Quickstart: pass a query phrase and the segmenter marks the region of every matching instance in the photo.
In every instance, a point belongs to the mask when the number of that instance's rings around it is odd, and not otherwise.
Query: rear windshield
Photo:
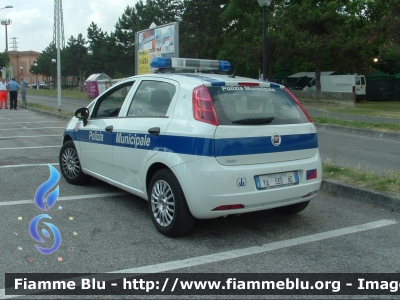
[[[249,87],[233,86],[231,87],[224,86],[220,87],[207,87],[213,100],[220,125],[264,125],[268,124],[273,125],[294,124],[305,123],[309,122],[302,110],[284,89],[264,87]]]

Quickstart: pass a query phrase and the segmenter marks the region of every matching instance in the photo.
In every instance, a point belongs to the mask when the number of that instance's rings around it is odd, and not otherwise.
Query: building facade
[[[9,73],[11,77],[17,78],[22,74],[27,82],[31,83],[35,83],[37,79],[40,82],[44,81],[41,75],[37,76],[30,72],[31,68],[40,55],[40,53],[35,51],[8,51],[9,56],[10,60],[11,69]]]

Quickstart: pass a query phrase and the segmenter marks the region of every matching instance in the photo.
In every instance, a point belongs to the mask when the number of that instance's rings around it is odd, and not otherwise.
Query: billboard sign
[[[135,36],[135,52],[136,56],[135,73],[137,75],[153,73],[155,71],[150,68],[150,62],[153,57],[179,57],[179,23],[175,22],[137,32]]]

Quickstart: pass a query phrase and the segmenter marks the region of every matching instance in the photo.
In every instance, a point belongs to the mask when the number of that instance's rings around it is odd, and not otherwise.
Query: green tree
[[[45,79],[45,80],[49,82],[53,80],[55,72],[55,65],[56,64],[52,63],[52,59],[56,59],[57,55],[56,48],[53,43],[50,43],[48,47],[47,46],[43,52],[42,50],[42,52],[37,60],[37,65],[38,63],[37,70],[38,74],[42,75]]]
[[[223,43],[219,48],[219,58],[228,60],[235,65],[238,65],[237,74],[254,78],[258,76],[259,70],[262,69],[263,55],[263,41],[262,37],[263,23],[262,9],[256,0],[231,0],[221,13],[220,17],[223,22]],[[272,46],[274,42],[269,32],[268,33],[267,51],[268,57],[266,65],[270,67]],[[270,13],[267,13],[268,17],[270,17]],[[267,69],[271,72],[271,67]]]
[[[1,52],[0,55],[0,68],[6,66],[10,61],[9,55],[8,52]]]
[[[118,37],[125,41],[123,43],[117,38],[117,34],[113,32],[109,35],[96,26],[93,22],[88,29],[88,43],[89,45],[87,50],[92,50],[92,56],[86,55],[86,67],[90,62],[91,66],[91,73],[104,73],[111,77],[130,76],[134,75],[134,66],[132,56],[134,53],[134,48],[129,47],[132,45],[125,46],[128,44],[129,38],[122,34],[122,30],[115,30],[119,33]],[[89,76],[89,70],[87,67],[86,71],[86,75]]]
[[[78,34],[77,39],[71,36],[67,42],[67,46],[63,52],[62,59],[62,73],[64,77],[73,76],[73,82],[75,82],[75,79],[78,79],[78,85],[81,86],[83,85],[83,74],[87,69],[87,50],[85,46],[87,41],[84,39],[82,34]]]
[[[0,55],[0,66],[1,76],[3,76],[3,71],[1,71],[2,68],[8,66],[10,62],[10,60],[8,52],[1,52]]]
[[[400,72],[400,2],[397,0],[378,0],[376,5],[378,8],[376,11],[376,22],[374,28],[374,37],[378,45],[376,55],[384,61],[378,65],[375,64],[375,67],[380,70],[391,74],[395,74]]]
[[[224,24],[220,17],[220,15],[229,1],[227,0],[183,0],[177,9],[177,14],[179,14],[180,24],[180,40],[179,51],[181,57],[199,58],[206,59],[216,59],[220,48],[223,44],[224,38]]]
[[[364,38],[365,34],[368,30],[368,19],[356,9],[362,4],[369,2],[362,0],[328,0],[324,1],[308,0],[298,0],[294,1],[282,1],[275,7],[274,26],[278,31],[278,50],[280,54],[277,58],[278,61],[285,61],[298,62],[303,61],[302,65],[312,67],[315,72],[316,88],[320,91],[320,74],[322,70],[333,70],[339,72],[348,72],[353,73],[362,71],[372,53]]]
[[[89,27],[87,31],[87,35],[88,43],[89,44],[88,49],[92,50],[93,52],[92,56],[86,55],[88,64],[91,59],[91,73],[100,73],[105,72],[104,68],[105,62],[107,58],[103,56],[104,52],[105,43],[109,38],[107,32],[103,32],[96,24],[92,22]],[[88,74],[89,70],[87,69],[86,75],[88,76],[91,74]]]

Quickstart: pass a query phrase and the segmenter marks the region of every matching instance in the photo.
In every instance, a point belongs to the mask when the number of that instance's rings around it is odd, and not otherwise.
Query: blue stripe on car
[[[72,130],[67,130],[64,134],[70,134],[73,139],[85,142],[123,147],[152,150],[202,156],[229,156],[246,155],[295,151],[309,149],[313,149],[318,147],[317,135],[315,133],[305,134],[285,135],[281,136],[281,142],[279,146],[273,146],[270,136],[255,137],[237,138],[213,139],[207,138],[164,135],[155,136],[147,134],[129,133],[112,133],[96,131],[96,135],[92,134],[89,139],[89,131],[81,130],[76,135],[71,133],[77,133]],[[131,136],[129,142],[121,143],[117,143],[117,134],[125,136]],[[149,141],[147,146],[146,141]]]
[[[204,156],[214,156],[214,139],[207,138],[189,137],[177,136],[165,135],[163,144],[162,151],[169,152],[185,154]]]
[[[314,133],[307,134],[285,135],[281,136],[281,142],[279,146],[274,146],[271,141],[271,137],[267,136],[261,137],[236,138],[222,139],[216,139],[216,156],[223,156],[246,155],[268,153],[272,153],[292,151],[318,148],[317,135]]]
[[[279,88],[282,86],[278,85],[280,84],[270,83],[270,87],[273,88]]]

